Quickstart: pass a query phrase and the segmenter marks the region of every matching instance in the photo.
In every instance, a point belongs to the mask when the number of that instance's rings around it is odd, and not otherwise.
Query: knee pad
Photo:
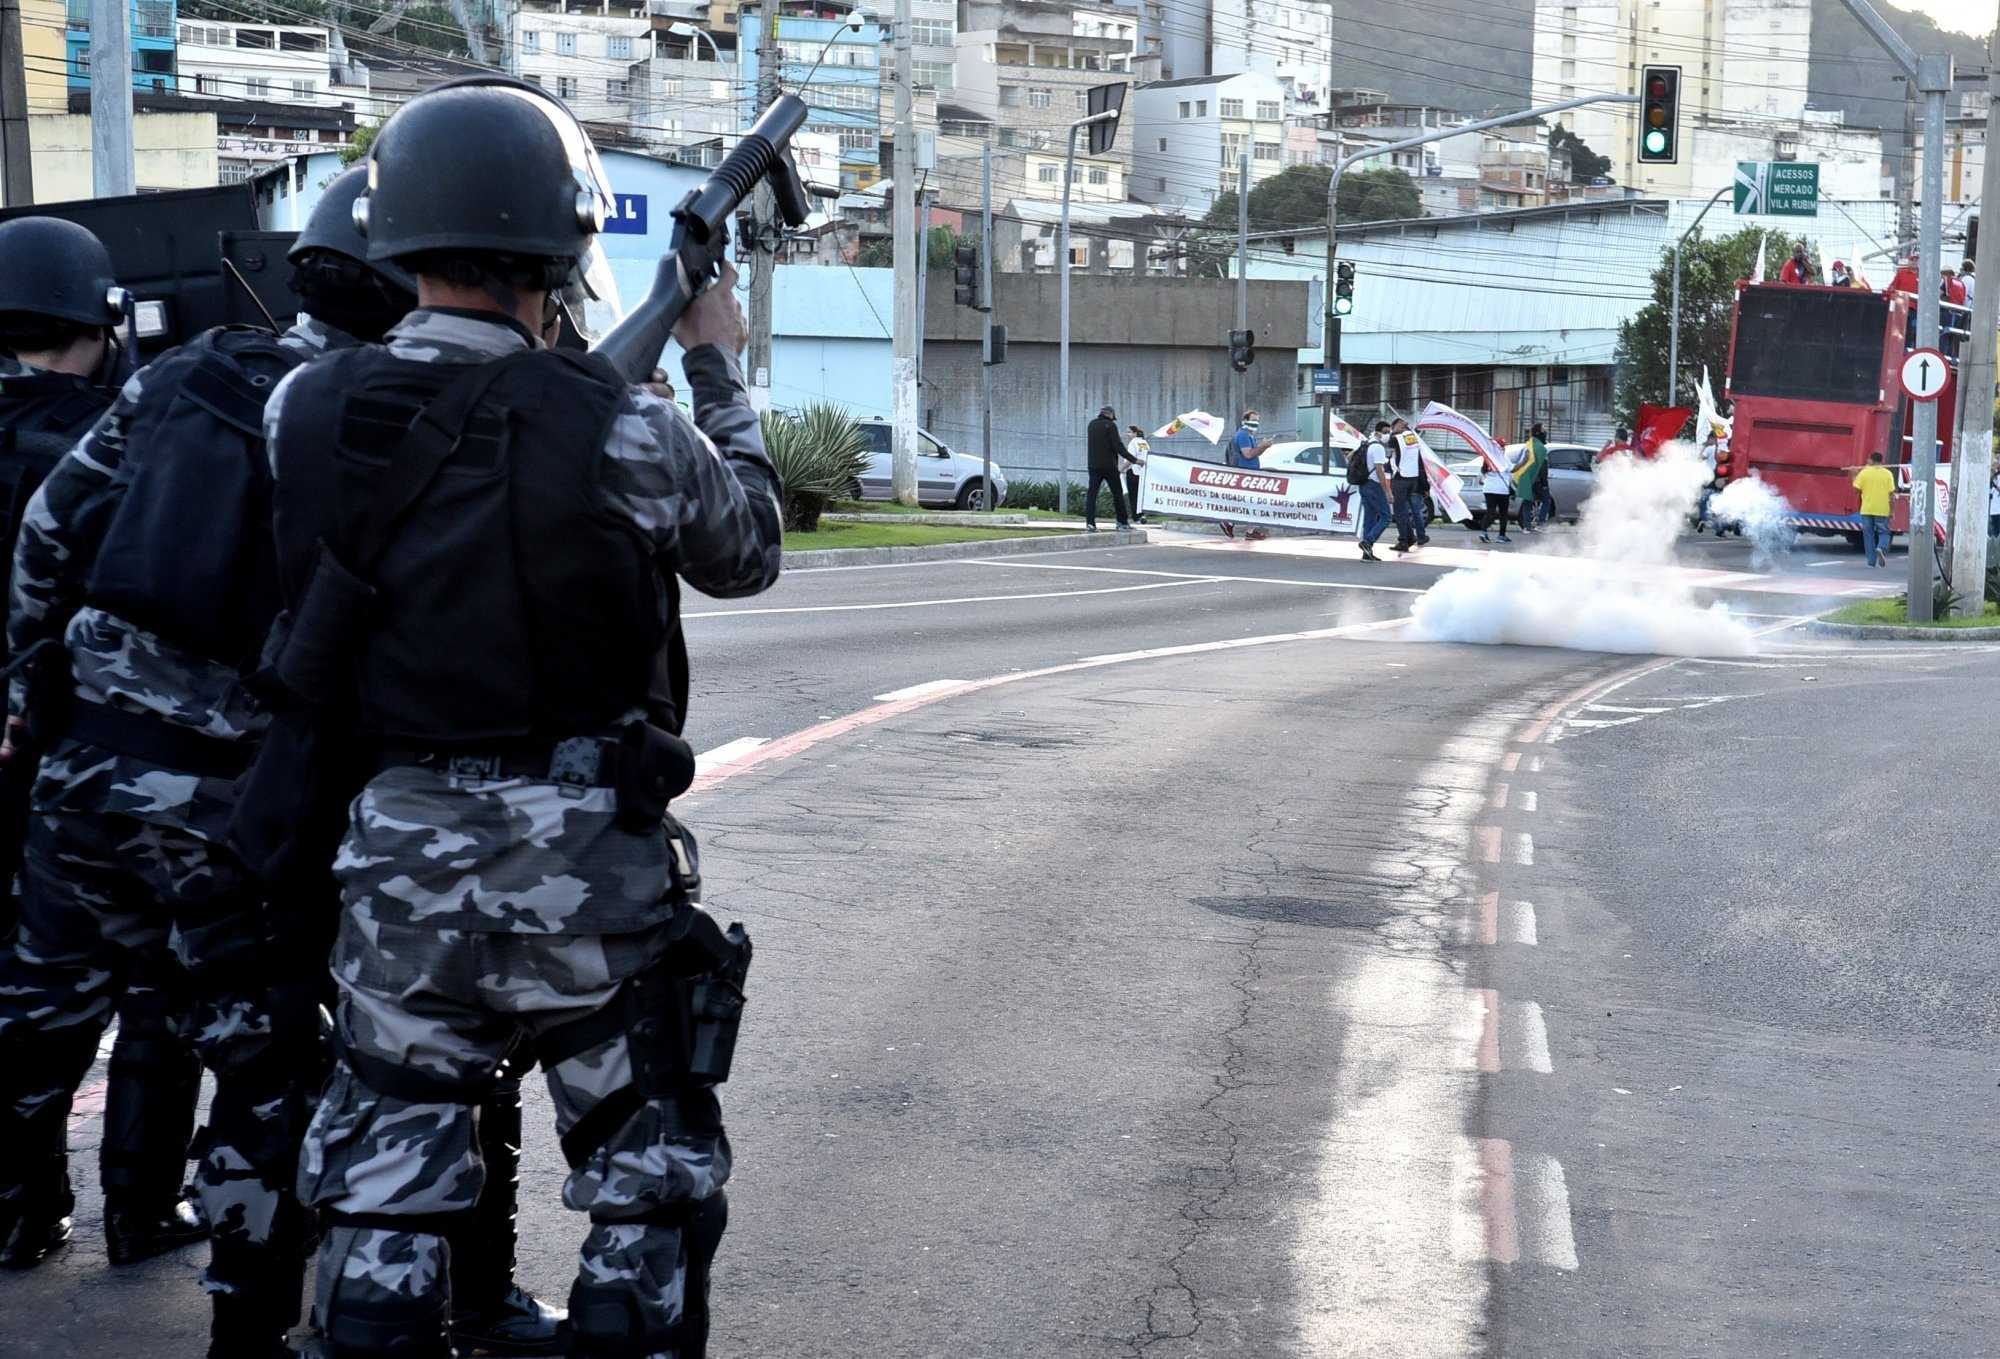
[[[447,1301],[441,1293],[415,1298],[385,1297],[363,1301],[338,1299],[322,1321],[328,1359],[452,1359]]]
[[[571,1336],[570,1359],[644,1359],[662,1352],[680,1353],[680,1328],[652,1331],[634,1289],[613,1283],[587,1282],[580,1278],[572,1286],[568,1303],[568,1320]]]

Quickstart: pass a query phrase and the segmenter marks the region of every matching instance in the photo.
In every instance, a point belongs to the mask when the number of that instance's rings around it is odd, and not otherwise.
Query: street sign
[[[644,194],[614,194],[612,209],[607,215],[603,230],[610,234],[627,234],[644,235],[648,233],[648,196]]]
[[[1316,369],[1313,375],[1313,395],[1339,397],[1341,393],[1340,373],[1338,369]]]
[[[1816,163],[1784,162],[1739,162],[1733,184],[1733,208],[1738,215],[1817,217],[1818,213],[1820,166]]]
[[[1913,400],[1921,402],[1935,401],[1944,390],[1949,372],[1945,357],[1937,349],[1919,348],[1910,351],[1903,362],[1900,372],[1902,390]]]

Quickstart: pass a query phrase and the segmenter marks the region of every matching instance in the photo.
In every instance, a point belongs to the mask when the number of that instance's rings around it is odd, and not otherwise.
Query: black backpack
[[[1369,480],[1368,455],[1370,442],[1364,442],[1348,455],[1346,467],[1346,476],[1347,484],[1354,487],[1364,486]]]

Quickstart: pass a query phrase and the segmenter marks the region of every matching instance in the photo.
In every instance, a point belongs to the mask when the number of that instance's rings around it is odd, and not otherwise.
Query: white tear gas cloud
[[[1417,600],[1412,610],[1412,634],[1424,640],[1536,646],[1635,654],[1741,656],[1755,653],[1751,629],[1721,605],[1698,606],[1684,582],[1659,568],[1674,565],[1674,542],[1689,517],[1710,474],[1689,445],[1673,443],[1656,459],[1616,458],[1598,466],[1595,490],[1583,507],[1578,549],[1573,555],[1493,555],[1479,567],[1448,574]]]
[[[1796,534],[1787,517],[1792,508],[1780,493],[1753,474],[1733,481],[1711,501],[1710,514],[1717,522],[1740,530],[1753,547],[1752,568],[1767,571],[1790,553]]]

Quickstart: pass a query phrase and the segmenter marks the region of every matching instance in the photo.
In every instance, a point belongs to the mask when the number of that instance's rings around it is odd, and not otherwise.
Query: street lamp
[[[689,38],[698,38],[707,40],[711,49],[712,60],[720,63],[719,51],[712,36],[693,24],[685,21],[676,21],[668,25],[667,31],[672,35]]]

